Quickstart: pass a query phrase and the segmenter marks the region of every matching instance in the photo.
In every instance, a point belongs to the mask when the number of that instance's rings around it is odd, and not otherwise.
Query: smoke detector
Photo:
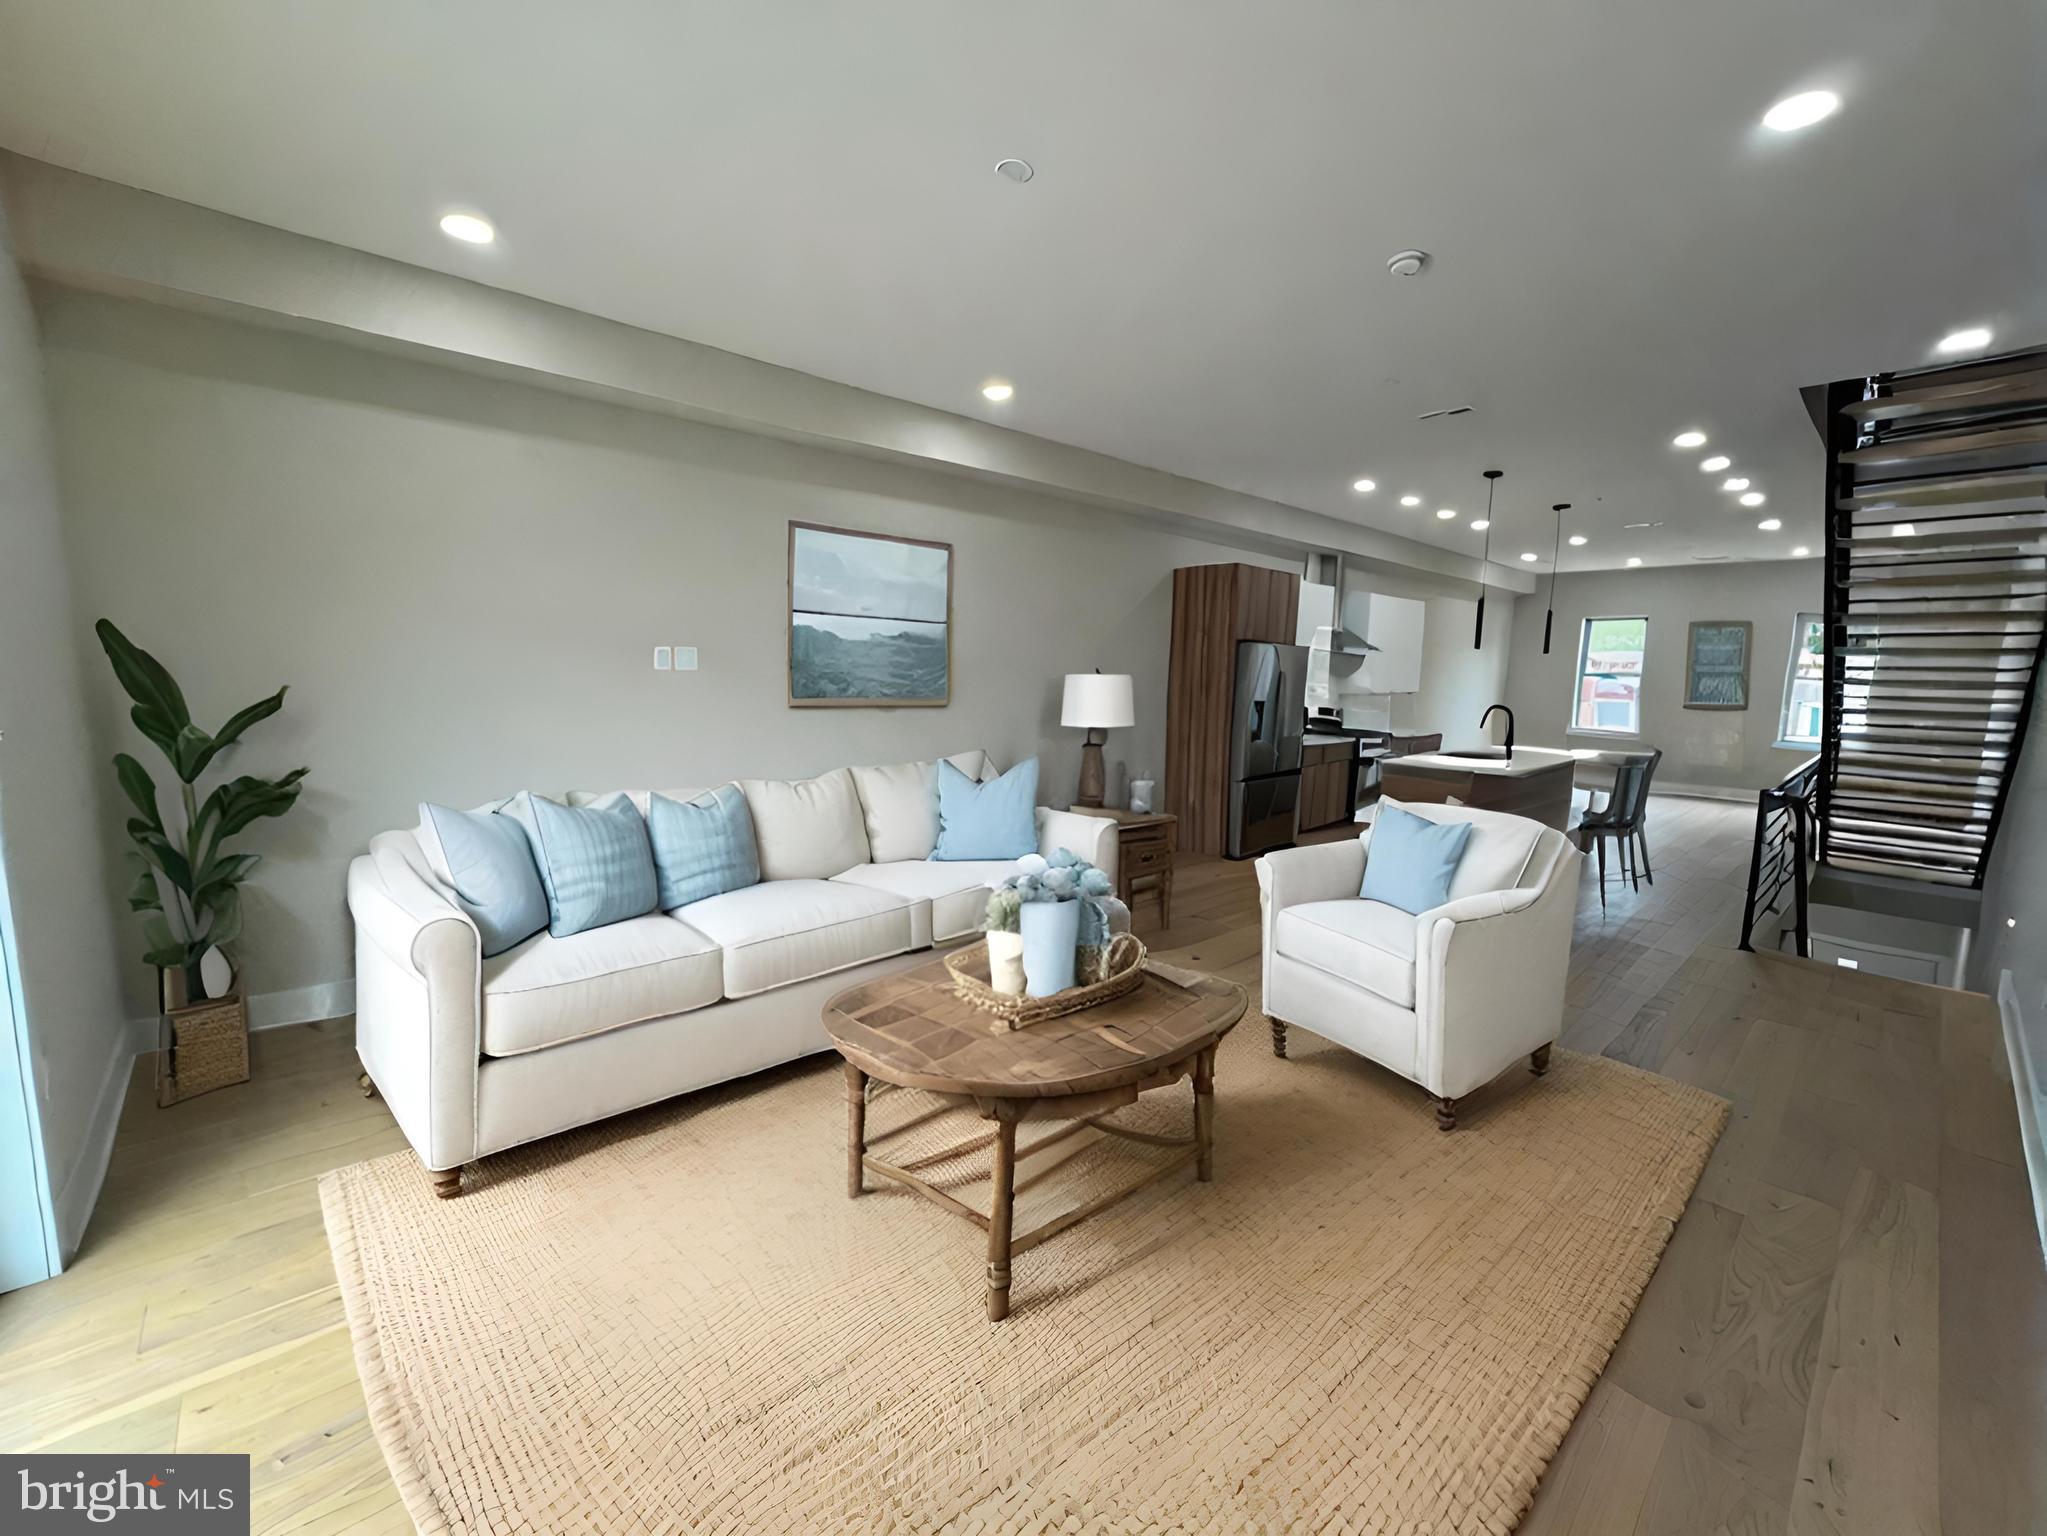
[[[1417,250],[1406,250],[1389,257],[1386,263],[1389,274],[1399,277],[1411,277],[1421,273],[1429,260],[1428,253]]]
[[[1034,175],[1034,169],[1030,163],[1022,159],[1014,157],[1008,157],[998,161],[994,167],[996,173],[1021,184],[1030,181]]]

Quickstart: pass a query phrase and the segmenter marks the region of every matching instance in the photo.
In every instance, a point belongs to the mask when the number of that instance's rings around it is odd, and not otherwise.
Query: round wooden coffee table
[[[995,1321],[1008,1314],[1011,1259],[1191,1162],[1204,1183],[1212,1178],[1213,1072],[1216,1045],[1247,1010],[1245,989],[1215,977],[1152,964],[1137,991],[1095,1007],[1010,1032],[957,996],[943,962],[936,961],[836,994],[823,1008],[822,1024],[845,1061],[848,1111],[848,1195],[859,1197],[867,1170],[905,1185],[987,1231],[987,1313]],[[905,1169],[883,1161],[866,1151],[865,1116],[871,1081],[930,1093],[995,1122],[991,1211],[985,1215]],[[1185,1149],[1141,1178],[1019,1236],[1012,1235],[1017,1126],[1038,1119],[1073,1122],[1026,1149],[1027,1153],[1087,1127],[1144,1144]],[[1195,1124],[1189,1137],[1167,1137],[1120,1128],[1101,1117],[1192,1074]],[[990,1138],[979,1138],[950,1152],[919,1157],[919,1167],[973,1149]]]

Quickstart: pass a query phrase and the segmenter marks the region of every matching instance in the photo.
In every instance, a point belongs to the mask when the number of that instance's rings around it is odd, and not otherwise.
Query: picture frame
[[[793,708],[941,708],[950,703],[953,549],[949,543],[792,520],[788,523],[787,609],[787,705]]]
[[[1745,711],[1749,706],[1749,677],[1753,627],[1749,621],[1692,621],[1688,629],[1686,657],[1686,680],[1682,707],[1690,710]]]

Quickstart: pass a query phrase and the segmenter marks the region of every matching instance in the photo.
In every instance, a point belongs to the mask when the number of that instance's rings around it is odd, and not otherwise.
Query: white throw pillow
[[[936,759],[851,769],[862,810],[872,863],[886,863],[928,859],[938,838]],[[986,753],[976,749],[946,758],[970,778],[979,779],[986,769]]]
[[[664,789],[654,791],[642,789],[599,791],[569,790],[563,803],[575,808],[585,808],[597,806],[620,794],[628,798],[643,817],[650,816],[651,793],[658,793],[669,799],[684,803],[690,802],[709,791],[705,789]]]
[[[852,773],[842,768],[813,779],[798,781],[747,779],[738,781],[752,818],[762,880],[767,881],[795,879],[828,879],[871,860],[864,817]]]

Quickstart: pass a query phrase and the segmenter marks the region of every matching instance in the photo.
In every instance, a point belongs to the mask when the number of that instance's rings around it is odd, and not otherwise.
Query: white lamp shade
[[[1086,728],[1122,728],[1134,725],[1134,707],[1132,677],[1126,674],[1085,673],[1065,675],[1061,722],[1064,726]]]

